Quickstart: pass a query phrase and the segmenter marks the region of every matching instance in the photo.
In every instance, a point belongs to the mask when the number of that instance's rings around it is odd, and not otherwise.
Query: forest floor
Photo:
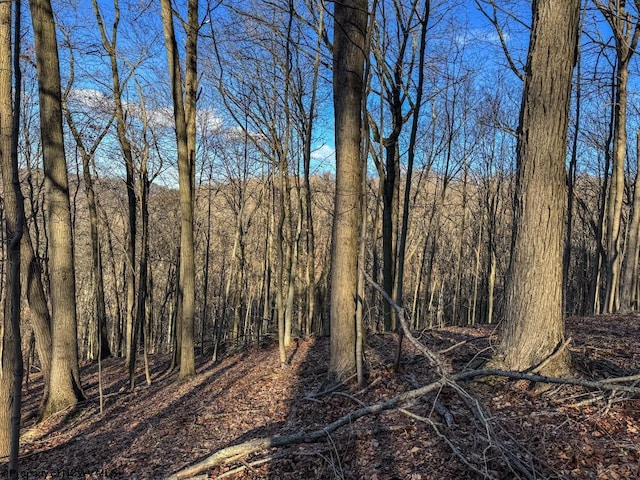
[[[273,345],[228,352],[216,364],[201,357],[196,378],[179,384],[176,373],[165,374],[169,359],[157,355],[150,358],[152,382],[148,387],[141,372],[135,393],[129,393],[122,358],[103,361],[104,414],[99,412],[97,364],[85,365],[81,372],[88,401],[37,425],[32,418],[43,386],[36,377],[30,384],[26,399],[20,463],[22,478],[161,479],[204,458],[221,448],[256,438],[316,430],[351,411],[437,380],[427,361],[405,342],[399,373],[392,368],[397,341],[393,335],[370,335],[365,359],[369,370],[367,387],[359,390],[355,385],[317,396],[324,383],[328,358],[328,338],[301,339],[289,350],[290,366],[280,367],[277,348]],[[296,445],[260,452],[208,470],[208,478],[251,479],[425,479],[526,478],[526,474],[512,469],[514,455],[530,468],[530,478],[593,479],[640,479],[640,399],[569,385],[556,385],[546,389],[534,388],[527,382],[494,378],[460,383],[483,407],[487,424],[480,423],[451,388],[438,391],[438,404],[454,417],[451,426],[434,409],[434,397],[418,399],[403,407],[360,418],[317,443]],[[638,374],[640,367],[640,316],[601,316],[567,319],[567,333],[577,378],[594,380]],[[418,338],[431,349],[440,352],[454,373],[475,366],[489,357],[496,338],[493,326],[443,328],[423,332]],[[0,464],[0,476],[6,473],[6,466]]]

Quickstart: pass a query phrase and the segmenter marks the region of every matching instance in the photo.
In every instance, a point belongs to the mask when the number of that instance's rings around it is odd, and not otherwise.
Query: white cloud
[[[67,98],[67,102],[72,109],[79,109],[85,111],[97,112],[103,114],[112,112],[114,108],[114,103],[111,96],[94,89],[71,89]]]
[[[216,131],[222,128],[223,122],[222,118],[216,114],[216,112],[212,109],[198,109],[196,116],[196,123],[199,129],[197,130]]]
[[[312,159],[317,160],[323,161],[328,160],[333,160],[335,157],[335,149],[326,144],[324,144],[319,147],[314,149],[311,154]]]

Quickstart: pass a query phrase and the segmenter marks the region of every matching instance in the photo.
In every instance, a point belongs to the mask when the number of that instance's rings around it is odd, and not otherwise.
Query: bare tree
[[[78,362],[75,275],[68,180],[63,136],[61,85],[55,23],[50,0],[31,0],[30,5],[34,33],[37,69],[38,73],[40,125],[47,209],[46,224],[49,235],[49,250],[52,320],[52,359],[48,398],[43,411],[43,418],[77,403],[84,396],[80,384]]]
[[[127,130],[125,110],[123,103],[123,83],[120,72],[117,46],[120,18],[119,0],[113,1],[114,15],[111,32],[107,31],[99,4],[97,0],[91,0],[98,25],[102,44],[109,57],[113,99],[115,108],[116,132],[125,163],[126,177],[128,218],[128,234],[126,248],[126,342],[126,357],[129,369],[133,370],[135,361],[131,359],[133,350],[137,348],[133,337],[135,310],[135,250],[137,231],[135,179],[133,150]]]
[[[359,234],[361,218],[361,183],[362,167],[360,163],[362,108],[362,97],[365,90],[364,81],[365,45],[368,17],[368,0],[348,0],[335,3],[334,18],[333,63],[333,82],[336,142],[336,186],[333,225],[331,265],[331,326],[329,379],[344,382],[356,372],[356,341],[355,318],[358,271]]]
[[[8,2],[0,5],[0,155],[3,191],[6,209],[5,216],[8,267],[5,273],[5,284],[6,288],[3,319],[0,325],[0,456],[8,456],[8,479],[18,479],[18,461],[21,413],[21,400],[23,369],[23,361],[21,348],[20,313],[21,287],[20,278],[21,258],[21,242],[25,221],[24,202],[20,188],[18,165],[18,134],[21,79],[19,59],[20,47],[20,12],[21,4],[18,0],[15,7],[14,43],[11,38],[12,26],[12,5]],[[12,88],[14,73],[16,87]],[[12,57],[12,42],[15,47]],[[14,110],[12,103],[18,106]]]
[[[613,133],[612,172],[607,207],[607,222],[606,239],[607,261],[607,287],[605,305],[607,312],[611,313],[615,311],[620,304],[618,300],[618,288],[622,256],[621,246],[622,242],[621,226],[623,201],[625,188],[625,168],[627,133],[626,127],[629,72],[629,64],[640,38],[640,21],[637,16],[640,11],[640,0],[633,0],[637,11],[635,16],[626,8],[628,3],[624,0],[608,0],[606,4],[598,0],[594,0],[597,7],[602,13],[612,30],[615,41],[615,45],[617,60],[615,68],[615,100],[613,120]],[[629,299],[625,298],[625,303],[629,304]]]
[[[186,47],[185,51],[186,63],[184,85],[181,71],[179,55],[174,27],[173,10],[170,0],[162,0],[162,17],[172,90],[178,158],[181,222],[180,259],[180,270],[178,281],[180,296],[180,308],[181,328],[178,339],[181,345],[180,368],[180,378],[187,378],[195,375],[194,329],[195,307],[195,274],[193,221],[195,178],[196,105],[197,83],[197,41],[199,28],[198,13],[198,0],[188,0],[188,18],[185,24],[186,34]]]
[[[74,119],[69,104],[69,95],[75,78],[75,62],[73,49],[69,48],[69,61],[70,75],[69,82],[63,94],[65,118],[75,142],[82,161],[82,169],[85,193],[87,200],[89,216],[91,245],[92,271],[91,269],[94,304],[94,323],[97,336],[98,354],[101,360],[111,356],[106,327],[107,318],[106,314],[103,272],[103,255],[100,243],[97,199],[94,186],[94,182],[91,170],[91,166],[97,150],[110,128],[115,116],[111,115],[107,123],[98,131],[95,141],[88,147],[84,138]],[[96,351],[92,351],[90,357],[95,358]]]
[[[571,84],[577,46],[579,9],[579,0],[556,2],[552,0],[533,1],[533,19],[518,132],[516,193],[514,200],[514,219],[511,262],[507,284],[505,318],[499,352],[494,360],[510,370],[523,370],[532,369],[553,375],[568,370],[569,353],[564,348],[564,321],[562,309],[562,281],[563,249],[565,222],[564,213],[566,202],[565,165]]]

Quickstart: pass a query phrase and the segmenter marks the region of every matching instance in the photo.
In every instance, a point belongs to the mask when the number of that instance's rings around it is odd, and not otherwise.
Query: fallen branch
[[[329,438],[332,433],[362,417],[384,411],[398,408],[405,402],[415,399],[448,386],[453,388],[460,396],[474,416],[484,428],[489,444],[498,449],[514,474],[519,477],[517,471],[529,479],[540,478],[540,473],[532,466],[525,465],[497,435],[489,423],[478,401],[461,387],[460,382],[485,377],[496,376],[539,383],[574,385],[592,389],[608,391],[621,391],[633,394],[640,394],[640,387],[618,384],[627,381],[638,381],[638,376],[633,376],[601,381],[591,381],[576,379],[549,377],[537,374],[506,371],[494,369],[471,370],[453,374],[447,369],[437,353],[433,352],[416,339],[410,331],[404,315],[404,309],[395,303],[384,290],[365,273],[367,280],[377,289],[396,311],[401,325],[407,340],[428,359],[441,378],[429,384],[400,394],[388,400],[376,403],[351,412],[322,428],[314,431],[288,435],[259,438],[221,449],[203,460],[170,476],[167,480],[176,480],[193,479],[196,475],[223,463],[227,463],[232,459],[236,461],[248,455],[273,448],[297,444],[319,442]],[[451,442],[448,444],[459,457],[461,453]]]
[[[574,385],[593,389],[615,391],[624,391],[629,393],[640,394],[640,388],[604,382],[595,382],[576,379],[558,378],[492,369],[485,369],[462,372],[403,393],[388,400],[367,406],[351,412],[328,425],[315,431],[289,435],[259,438],[221,449],[203,460],[170,476],[167,480],[182,480],[191,478],[209,469],[225,462],[232,457],[241,458],[251,454],[278,447],[304,443],[315,443],[323,440],[342,427],[351,424],[356,420],[365,416],[396,408],[408,401],[419,398],[429,393],[437,391],[447,386],[451,386],[460,394],[468,400],[476,401],[456,383],[484,377],[497,376],[517,380],[527,380],[532,382],[556,384]],[[519,465],[517,469],[522,471],[524,465]],[[487,422],[480,417],[481,424]]]
[[[640,394],[640,387],[619,384],[625,381],[629,381],[627,377],[613,378],[597,381],[591,381],[574,378],[554,377],[550,377],[537,374],[532,374],[494,369],[481,369],[479,370],[471,370],[453,375],[451,378],[455,381],[463,381],[481,377],[486,377],[495,376],[508,378],[514,380],[524,380],[536,383],[540,383],[581,386],[585,388],[606,391],[620,391],[638,395]]]
[[[321,429],[310,432],[305,432],[298,434],[270,437],[265,437],[252,440],[222,449],[194,465],[186,468],[170,476],[167,480],[184,480],[192,477],[224,462],[228,458],[238,456],[244,456],[277,447],[305,443],[315,443],[323,440],[336,430],[364,416],[392,409],[409,400],[415,399],[441,388],[446,384],[442,379],[417,389],[411,390],[384,401],[353,411]]]

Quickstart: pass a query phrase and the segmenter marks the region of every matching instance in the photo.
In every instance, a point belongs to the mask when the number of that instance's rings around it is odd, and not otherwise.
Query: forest
[[[339,0],[12,0],[0,2],[0,303],[0,478],[351,478],[402,479],[461,478],[640,478],[640,321],[640,60],[640,0]]]

